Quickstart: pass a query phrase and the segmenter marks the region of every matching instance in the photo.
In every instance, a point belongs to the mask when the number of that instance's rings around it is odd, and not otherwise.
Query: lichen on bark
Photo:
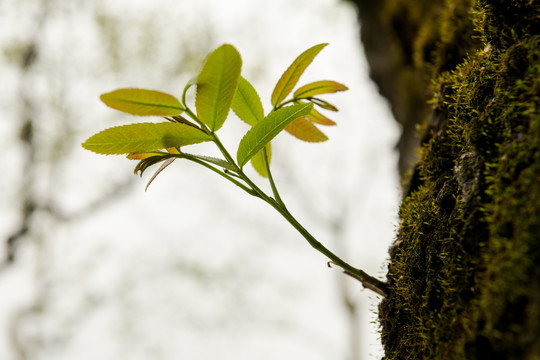
[[[399,112],[409,108],[399,104],[410,100],[412,94],[402,94],[408,81],[421,80],[409,88],[415,93],[415,102],[423,104],[415,119],[400,122],[405,126],[418,124],[421,142],[417,164],[404,178],[404,197],[400,210],[400,226],[394,245],[391,249],[388,273],[389,295],[380,305],[381,336],[385,349],[385,359],[540,359],[540,169],[540,6],[537,1],[483,0],[455,0],[423,1],[391,0],[381,1],[375,6],[368,1],[357,0],[362,24],[368,24],[362,30],[368,61],[384,54],[389,58],[387,66],[376,64],[372,69],[373,79],[380,85],[382,94],[387,96],[397,119],[410,116]],[[376,27],[388,44],[372,47],[378,34],[365,32]],[[387,92],[393,82],[400,83],[393,92]],[[387,74],[377,74],[377,68],[388,70]],[[403,136],[412,136],[410,128]]]

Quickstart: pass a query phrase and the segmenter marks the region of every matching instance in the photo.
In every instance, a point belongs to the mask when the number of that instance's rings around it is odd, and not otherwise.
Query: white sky
[[[177,0],[51,1],[42,29],[36,23],[39,0],[5,0],[0,6],[0,47],[6,49],[39,33],[41,59],[25,84],[7,57],[0,58],[0,73],[5,89],[0,101],[0,141],[5,147],[5,175],[0,180],[0,239],[4,239],[18,226],[17,200],[24,152],[17,143],[19,89],[30,84],[37,107],[37,136],[41,148],[33,191],[45,200],[50,199],[66,212],[76,211],[114,185],[133,178],[136,184],[112,204],[72,222],[60,222],[43,213],[35,218],[36,231],[21,248],[19,262],[0,273],[0,359],[16,359],[9,328],[16,322],[22,341],[32,349],[27,359],[261,359],[347,359],[350,355],[347,321],[339,290],[340,273],[326,267],[326,260],[265,204],[249,197],[216,176],[187,163],[175,162],[144,192],[151,170],[140,180],[132,175],[133,164],[121,157],[102,157],[83,150],[79,144],[89,135],[106,127],[140,120],[109,110],[98,101],[99,93],[130,86],[158,89],[179,95],[186,81],[196,74],[198,63],[181,63],[186,51],[200,58],[222,43],[233,43],[243,56],[243,75],[254,84],[267,108],[273,84],[298,53],[317,43],[329,42],[300,81],[328,79],[344,82],[351,90],[327,97],[341,109],[331,116],[339,126],[322,130],[331,138],[324,144],[305,144],[283,133],[274,142],[273,171],[284,202],[311,233],[353,265],[384,279],[387,250],[393,238],[399,194],[394,147],[398,132],[385,103],[370,82],[359,41],[356,15],[349,5],[333,0],[277,0],[259,1]],[[381,352],[373,323],[378,298],[348,278],[346,283],[360,309],[361,336],[358,342],[362,359],[379,359]],[[118,27],[116,48],[107,47],[96,23],[96,13],[113,20],[107,26]],[[220,134],[232,148],[247,129],[232,116]],[[338,220],[344,230],[344,244],[336,243],[330,223]],[[69,126],[69,140],[60,151],[55,142]],[[62,159],[54,166],[47,160],[60,154]],[[39,311],[27,311],[38,303]],[[264,179],[253,176],[264,187]]]

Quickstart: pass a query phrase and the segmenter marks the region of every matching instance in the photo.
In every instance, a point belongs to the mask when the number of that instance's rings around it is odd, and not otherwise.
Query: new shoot
[[[288,221],[307,241],[312,247],[327,257],[328,265],[333,264],[342,268],[344,272],[361,282],[363,286],[383,296],[387,293],[386,284],[349,264],[328,249],[307,231],[288,210],[278,191],[270,169],[272,148],[271,142],[281,131],[286,131],[301,140],[309,142],[321,142],[329,139],[318,127],[336,125],[334,121],[323,115],[324,111],[338,111],[336,107],[319,96],[347,90],[346,86],[336,81],[324,80],[312,82],[299,87],[293,92],[301,76],[317,55],[327,44],[314,45],[298,56],[281,76],[271,95],[272,110],[265,115],[259,95],[250,82],[241,76],[242,60],[238,51],[232,45],[224,44],[209,54],[199,74],[185,86],[180,98],[159,91],[131,88],[120,89],[100,95],[101,100],[109,107],[129,114],[141,116],[158,116],[165,119],[161,122],[143,122],[109,128],[90,137],[81,145],[86,149],[100,154],[115,155],[126,154],[128,159],[138,161],[134,172],[142,174],[151,166],[161,164],[149,181],[147,187],[168,166],[178,159],[194,162],[221,176],[250,195],[258,198],[270,205]],[[238,145],[235,156],[224,146],[217,133],[227,119],[231,109],[243,121],[251,126]],[[184,146],[211,141],[222,156],[218,158],[184,151]],[[249,161],[256,172],[269,181],[272,193],[268,194],[261,190],[243,169]],[[195,93],[194,108],[187,103],[185,94],[194,89]]]

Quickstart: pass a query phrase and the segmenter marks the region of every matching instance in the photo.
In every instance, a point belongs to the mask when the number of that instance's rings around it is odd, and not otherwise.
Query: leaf
[[[159,167],[149,180],[145,188],[145,192],[146,192],[148,188],[157,176],[167,167],[174,162],[175,158],[170,158],[166,160],[165,160],[163,164]]]
[[[158,91],[132,88],[128,88],[117,90],[100,95],[101,101],[111,108],[130,114],[144,116],[169,116],[181,114],[185,110],[181,103],[172,95]]]
[[[199,127],[193,123],[182,116],[178,115],[174,116],[168,117],[165,117],[166,120],[173,122],[181,123],[187,125],[194,127],[200,130],[200,127]]]
[[[336,112],[338,111],[338,108],[332,104],[324,100],[316,98],[311,98],[310,100],[313,104],[318,106],[324,109]]]
[[[232,103],[232,109],[241,120],[252,126],[264,118],[264,110],[259,96],[254,88],[247,80],[242,77],[240,77],[237,90]]]
[[[104,130],[94,135],[85,141],[82,145],[85,149],[101,154],[118,154],[141,153],[172,147],[179,147],[211,140],[212,138],[202,131],[190,126],[179,123],[164,122],[162,123],[139,123],[115,127]]]
[[[242,168],[248,161],[291,122],[297,118],[306,115],[312,108],[312,103],[307,104],[299,104],[286,107],[280,109],[272,112],[261,121],[254,125],[244,136],[240,142],[237,153],[237,161]]]
[[[158,155],[154,152],[132,152],[127,155],[127,159],[132,160],[142,160]]]
[[[325,94],[348,90],[348,88],[343,84],[334,81],[326,80],[318,81],[307,84],[297,89],[294,93],[294,98],[306,98],[321,94]]]
[[[328,137],[317,128],[312,122],[308,120],[304,117],[301,117],[296,119],[288,125],[285,129],[289,133],[299,139],[308,142],[322,142],[328,140]]]
[[[312,111],[305,117],[307,118],[313,122],[321,125],[330,126],[335,126],[336,122],[328,118],[319,112],[315,109],[310,110]]]
[[[292,90],[305,70],[313,60],[316,55],[326,46],[329,44],[323,43],[312,47],[305,51],[297,57],[289,67],[282,75],[278,81],[273,91],[271,98],[271,104],[275,107],[283,101]]]
[[[322,114],[314,108],[313,107],[309,114],[305,116],[307,119],[315,123],[322,125],[329,126],[333,126],[337,125],[336,122],[328,118]],[[304,104],[307,102],[299,100],[294,103],[300,104]]]
[[[264,150],[262,149],[254,155],[251,159],[251,163],[253,167],[260,175],[264,177],[268,177],[268,175],[265,164],[264,159]],[[270,142],[266,144],[266,150],[268,158],[268,163],[270,163],[271,157],[271,144]]]
[[[200,160],[202,160],[213,164],[225,169],[236,171],[236,168],[228,162],[227,161],[222,159],[209,156],[200,155],[188,154],[189,155]]]
[[[158,163],[166,160],[170,158],[170,156],[162,154],[156,154],[158,155],[151,156],[143,159],[139,161],[134,170],[135,175],[139,172],[141,177],[146,170],[148,168]]]
[[[241,70],[242,62],[240,55],[236,49],[231,45],[225,44],[213,51],[208,57],[202,69],[197,78],[197,86],[195,104],[198,116],[202,122],[206,124],[212,131],[218,130],[224,123],[228,115],[233,98],[235,95]]]
[[[165,149],[169,154],[181,154],[181,151],[180,153],[179,148],[175,147],[170,147]]]

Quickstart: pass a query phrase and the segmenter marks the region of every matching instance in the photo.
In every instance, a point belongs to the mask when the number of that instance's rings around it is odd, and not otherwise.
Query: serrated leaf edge
[[[121,88],[100,95],[100,100],[107,106],[115,110],[133,115],[142,116],[168,116],[177,115],[185,111],[185,109],[177,98],[170,94],[164,92],[153,90],[137,88]],[[164,95],[176,101],[179,105],[170,105],[159,103],[154,103],[146,101],[122,98],[120,97],[115,97],[114,94],[123,91],[130,91],[132,90],[142,92],[153,93],[153,94],[162,96]],[[151,108],[150,107],[175,110],[175,114],[158,114],[154,113],[146,114],[142,114],[135,112],[125,110],[112,105],[111,102],[115,102],[131,104]]]
[[[328,45],[327,43],[323,43],[314,46],[306,50],[299,55],[281,76],[276,85],[271,96],[271,102],[274,107],[281,103],[292,90],[305,70],[322,49]]]

